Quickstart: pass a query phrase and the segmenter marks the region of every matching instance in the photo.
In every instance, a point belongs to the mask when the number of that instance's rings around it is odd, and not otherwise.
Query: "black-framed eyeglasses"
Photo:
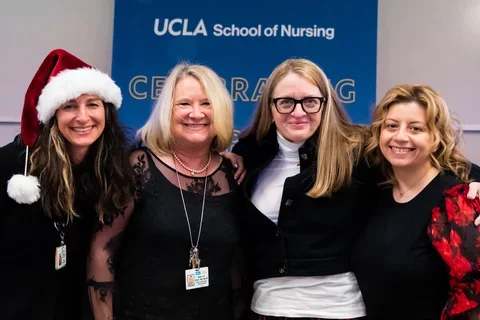
[[[285,97],[276,98],[272,99],[276,109],[280,114],[289,114],[294,111],[297,104],[300,103],[301,106],[304,112],[310,114],[318,113],[323,105],[327,100],[325,97],[306,97],[302,99],[298,100],[293,98]]]

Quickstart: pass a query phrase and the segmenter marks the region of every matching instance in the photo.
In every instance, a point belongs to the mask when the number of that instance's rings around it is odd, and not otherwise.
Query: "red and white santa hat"
[[[93,94],[99,96],[104,102],[111,103],[118,109],[122,102],[121,90],[107,74],[94,68],[63,49],[56,49],[49,53],[37,71],[26,92],[21,121],[21,138],[26,147],[26,157],[24,174],[15,174],[8,182],[7,192],[9,196],[17,202],[23,204],[30,204],[36,202],[40,197],[40,187],[37,177],[28,175],[29,148],[33,146],[38,137],[40,127],[40,123],[47,124],[61,105],[83,94]]]

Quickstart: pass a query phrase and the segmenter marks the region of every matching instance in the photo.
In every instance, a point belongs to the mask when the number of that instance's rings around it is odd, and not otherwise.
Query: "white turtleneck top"
[[[279,212],[285,179],[289,177],[294,176],[300,173],[299,158],[298,150],[303,144],[303,142],[298,144],[290,142],[284,138],[277,132],[277,138],[279,145],[279,152],[268,166],[262,170],[252,191],[252,196],[251,200],[257,209],[270,219],[276,224],[278,220]]]

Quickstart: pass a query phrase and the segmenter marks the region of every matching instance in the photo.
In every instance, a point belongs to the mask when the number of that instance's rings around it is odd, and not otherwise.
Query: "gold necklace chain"
[[[422,181],[429,172],[432,167],[430,167],[427,171],[420,179],[407,189],[405,191],[401,192],[397,184],[397,189],[400,197],[401,199],[404,195],[404,194],[410,190],[415,186],[421,181]]]

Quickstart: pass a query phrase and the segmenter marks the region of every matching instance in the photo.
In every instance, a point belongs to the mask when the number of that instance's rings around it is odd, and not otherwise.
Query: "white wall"
[[[19,125],[25,92],[34,74],[46,55],[54,48],[63,48],[73,52],[87,62],[106,72],[110,72],[113,36],[114,0],[0,0],[0,69],[2,73],[0,80],[0,145],[7,144],[19,131]]]
[[[390,87],[402,83],[420,83],[429,84],[445,98],[453,114],[460,119],[464,128],[465,151],[473,162],[480,164],[480,86],[480,0],[379,0],[377,67],[377,102]]]
[[[392,86],[401,83],[423,83],[431,85],[444,96],[450,107],[468,130],[480,130],[479,94],[480,82],[480,0],[379,0],[377,86],[377,101]],[[114,0],[6,0],[0,2],[0,68],[3,72],[0,82],[0,145],[8,143],[19,130],[19,123],[25,90],[44,56],[52,49],[58,47],[72,51],[87,62],[110,73],[113,31]],[[465,148],[468,156],[475,162],[480,164],[480,131],[466,131],[465,136]]]

